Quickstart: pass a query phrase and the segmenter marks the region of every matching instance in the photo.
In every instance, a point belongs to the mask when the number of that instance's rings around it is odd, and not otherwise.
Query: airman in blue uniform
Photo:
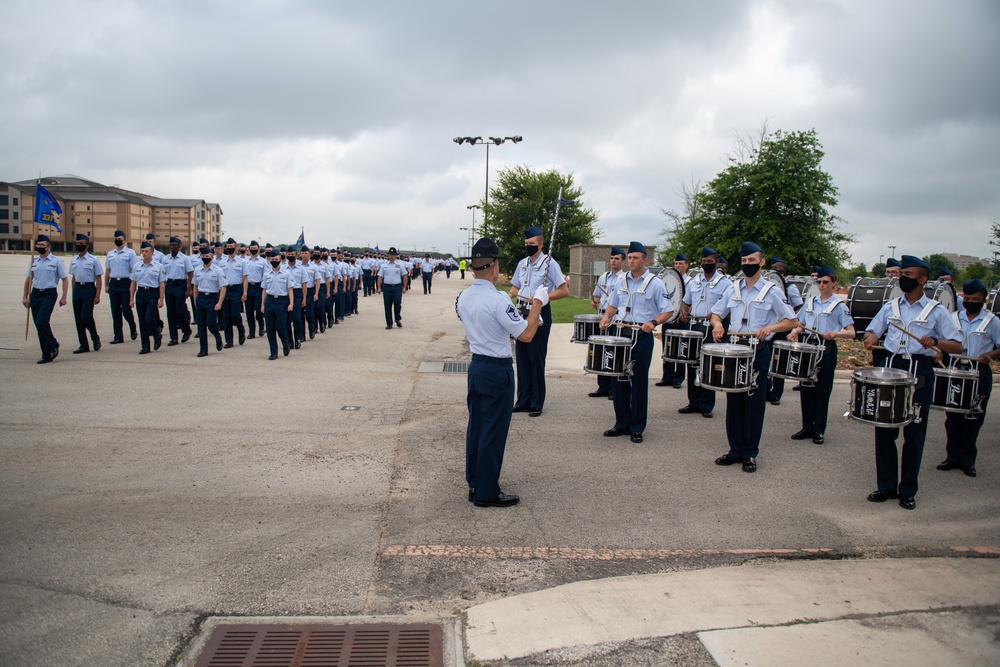
[[[767,391],[767,400],[774,406],[780,405],[780,401],[783,395],[784,379],[774,376],[769,376]],[[803,299],[796,285],[792,284],[786,284],[786,294],[789,304],[796,314],[803,304]],[[787,263],[779,257],[770,257],[771,270],[784,277],[787,275]],[[788,332],[778,332],[771,341],[787,340]]]
[[[244,305],[247,319],[248,339],[255,339],[258,327],[263,335],[265,323],[261,308],[262,301],[261,296],[262,289],[261,285],[265,271],[269,270],[269,263],[260,253],[260,246],[256,240],[251,240],[249,247],[249,257],[244,258],[248,271],[247,297]]]
[[[301,349],[301,343],[305,341],[305,331],[303,317],[303,309],[306,297],[305,293],[306,271],[298,262],[295,251],[290,249],[286,254],[286,261],[284,269],[289,275],[290,296],[292,308],[287,317],[286,334],[290,345],[296,349]]]
[[[141,260],[132,269],[131,280],[130,307],[135,307],[138,316],[141,342],[140,354],[150,354],[150,338],[153,337],[153,349],[159,350],[163,339],[158,328],[158,310],[163,306],[165,277],[162,264],[153,259],[153,244],[145,240],[141,245]]]
[[[215,338],[217,351],[222,351],[223,343],[218,324],[218,314],[222,309],[225,297],[226,287],[226,275],[222,269],[214,265],[215,250],[207,243],[201,245],[201,266],[196,267],[192,280],[193,288],[197,292],[196,320],[198,327],[200,349],[197,357],[203,357],[208,355],[208,346],[207,333],[211,332]]]
[[[657,382],[655,386],[671,386],[676,389],[681,388],[687,369],[687,365],[672,362],[662,361],[663,374],[661,380]],[[688,287],[690,279],[687,274],[690,264],[687,256],[683,253],[676,253],[674,263],[674,269],[679,273],[685,289]],[[679,318],[670,324],[664,323],[661,328],[661,334],[669,330],[689,330],[689,325],[687,321]]]
[[[287,271],[282,270],[279,250],[272,250],[269,259],[271,269],[264,274],[262,288],[262,308],[265,316],[266,330],[270,351],[269,360],[276,360],[278,349],[277,342],[280,337],[282,345],[283,355],[288,356],[290,352],[290,346],[287,334],[287,316],[293,310],[291,280]]]
[[[39,340],[42,356],[36,363],[43,364],[53,361],[59,354],[59,345],[52,332],[50,324],[51,315],[56,303],[57,295],[57,284],[62,283],[62,296],[59,302],[60,307],[67,304],[68,274],[64,260],[51,255],[51,245],[48,235],[39,234],[35,243],[35,251],[39,256],[33,259],[32,264],[27,271],[22,302],[25,308],[30,308]]]
[[[191,291],[191,284],[194,268],[191,258],[181,252],[181,238],[174,236],[169,239],[169,253],[163,256],[162,263],[164,268],[165,286],[164,294],[165,298],[169,336],[168,346],[174,346],[179,344],[178,338],[179,332],[183,331],[183,338],[181,342],[187,342],[192,334],[191,317],[186,304],[186,300]]]
[[[398,258],[398,253],[395,247],[390,247],[389,252],[389,259],[379,270],[377,279],[376,292],[382,294],[386,324],[386,329],[392,329],[393,317],[398,328],[402,328],[401,317],[401,302],[402,296],[406,291],[406,284],[407,270],[403,264]]]
[[[611,246],[609,262],[610,269],[598,278],[591,300],[591,307],[603,315],[606,309],[608,300],[612,291],[616,289],[619,278],[624,274],[622,268],[625,262],[626,254],[624,250],[617,246]],[[597,381],[598,387],[596,391],[588,393],[589,397],[605,397],[612,398],[612,387],[613,377],[604,375],[597,375]]]
[[[244,260],[236,256],[237,243],[233,238],[228,238],[224,248],[225,256],[219,266],[224,272],[226,276],[226,297],[223,306],[223,326],[226,343],[225,348],[232,348],[234,344],[234,326],[238,333],[238,342],[242,346],[246,339],[246,332],[242,321],[243,305],[247,297],[248,277],[248,270]]]
[[[76,234],[77,253],[70,262],[69,274],[72,278],[72,294],[74,315],[80,346],[73,352],[76,354],[89,352],[90,344],[87,337],[88,332],[93,342],[93,350],[98,351],[101,347],[101,341],[98,334],[93,313],[95,306],[99,304],[104,270],[99,260],[90,253],[90,238],[84,234]]]
[[[456,311],[463,324],[472,355],[468,373],[467,403],[469,414],[466,435],[466,480],[469,488],[468,497],[477,507],[508,507],[519,503],[518,495],[502,493],[499,479],[512,412],[514,392],[514,377],[510,347],[511,336],[520,341],[530,341],[538,329],[540,311],[548,297],[547,287],[539,287],[531,300],[531,310],[526,320],[522,318],[517,308],[495,288],[499,274],[499,249],[494,241],[485,238],[477,241],[472,250],[471,264],[476,280],[456,298]],[[395,260],[395,248],[391,248],[390,257]],[[382,284],[386,276],[383,272],[378,280]]]
[[[116,248],[108,251],[105,263],[106,285],[104,291],[108,294],[113,323],[113,339],[109,342],[113,345],[123,343],[123,320],[129,324],[131,340],[137,339],[136,324],[132,309],[129,305],[129,299],[132,269],[138,261],[135,251],[127,246],[125,232],[117,229],[114,234],[114,241]]]

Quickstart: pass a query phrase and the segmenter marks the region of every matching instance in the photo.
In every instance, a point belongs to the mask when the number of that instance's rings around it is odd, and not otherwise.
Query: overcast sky
[[[490,149],[490,173],[517,164],[572,173],[585,191],[584,204],[598,211],[603,241],[656,241],[665,223],[660,208],[680,208],[679,186],[694,179],[708,182],[723,168],[737,133],[755,132],[766,117],[772,130],[816,130],[826,152],[824,166],[841,192],[837,212],[859,241],[849,249],[855,260],[873,264],[894,243],[898,255],[950,252],[989,256],[989,224],[1000,219],[1000,4],[996,0],[607,2],[546,0],[345,2],[237,0],[47,1],[0,0],[4,28],[0,33],[0,181],[69,173],[162,197],[198,198],[222,204],[226,233],[242,241],[290,242],[304,226],[308,243],[436,248],[457,253],[484,188],[486,148],[454,145],[452,137],[523,135],[523,142]]]

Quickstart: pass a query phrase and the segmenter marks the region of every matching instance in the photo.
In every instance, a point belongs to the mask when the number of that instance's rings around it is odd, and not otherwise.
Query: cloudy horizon
[[[845,0],[619,4],[515,1],[497,5],[443,1],[354,3],[309,1],[49,2],[6,1],[0,47],[4,90],[0,118],[7,131],[0,157],[0,181],[68,173],[165,198],[201,198],[222,204],[227,235],[291,242],[304,226],[307,242],[430,248],[456,253],[464,247],[473,205],[484,196],[485,147],[453,144],[453,136],[523,136],[523,142],[490,148],[490,183],[500,169],[517,165],[572,173],[585,192],[582,203],[598,212],[602,240],[658,242],[666,221],[660,209],[681,209],[680,187],[693,180],[707,183],[723,168],[738,135],[755,133],[766,118],[770,130],[816,130],[841,201],[835,211],[859,242],[848,247],[854,261],[871,265],[897,245],[897,255],[948,252],[990,257],[989,225],[1000,220],[1000,91],[991,72],[1000,60],[1000,4],[986,0],[863,3]]]

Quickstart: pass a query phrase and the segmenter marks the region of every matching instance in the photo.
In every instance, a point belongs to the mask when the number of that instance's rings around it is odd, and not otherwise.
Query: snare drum
[[[591,335],[588,341],[588,351],[587,362],[584,368],[585,372],[599,375],[621,377],[627,375],[631,372],[631,362],[632,340],[626,337],[599,335]]]
[[[590,336],[595,335],[600,335],[600,331],[599,324],[603,315],[595,314],[576,314],[573,319],[573,337],[570,341],[574,343],[586,344]]]
[[[822,356],[825,347],[805,343],[777,340],[772,343],[772,353],[769,370],[769,376],[777,377],[791,380],[799,380],[806,381],[815,379],[819,360]]]
[[[975,411],[975,399],[978,389],[979,373],[975,371],[952,368],[941,369],[937,367],[935,374],[933,397],[930,407],[948,412],[971,414]]]
[[[917,379],[905,371],[893,368],[868,367],[854,370],[851,377],[850,418],[856,421],[872,424],[878,427],[892,428],[905,426],[914,420],[913,396]]]
[[[668,329],[663,332],[663,345],[662,358],[664,362],[684,364],[697,364],[699,361],[702,343],[704,336],[703,332],[697,331]]]
[[[731,393],[744,393],[750,391],[752,382],[754,349],[744,345],[720,343],[712,343],[702,345],[700,363],[698,371],[698,382],[702,387],[710,390]]]

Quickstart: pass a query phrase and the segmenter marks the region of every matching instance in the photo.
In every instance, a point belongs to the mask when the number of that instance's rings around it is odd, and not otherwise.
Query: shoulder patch
[[[511,321],[516,322],[520,321],[521,319],[520,315],[516,308],[513,304],[509,304],[506,310],[506,313],[511,320]]]

